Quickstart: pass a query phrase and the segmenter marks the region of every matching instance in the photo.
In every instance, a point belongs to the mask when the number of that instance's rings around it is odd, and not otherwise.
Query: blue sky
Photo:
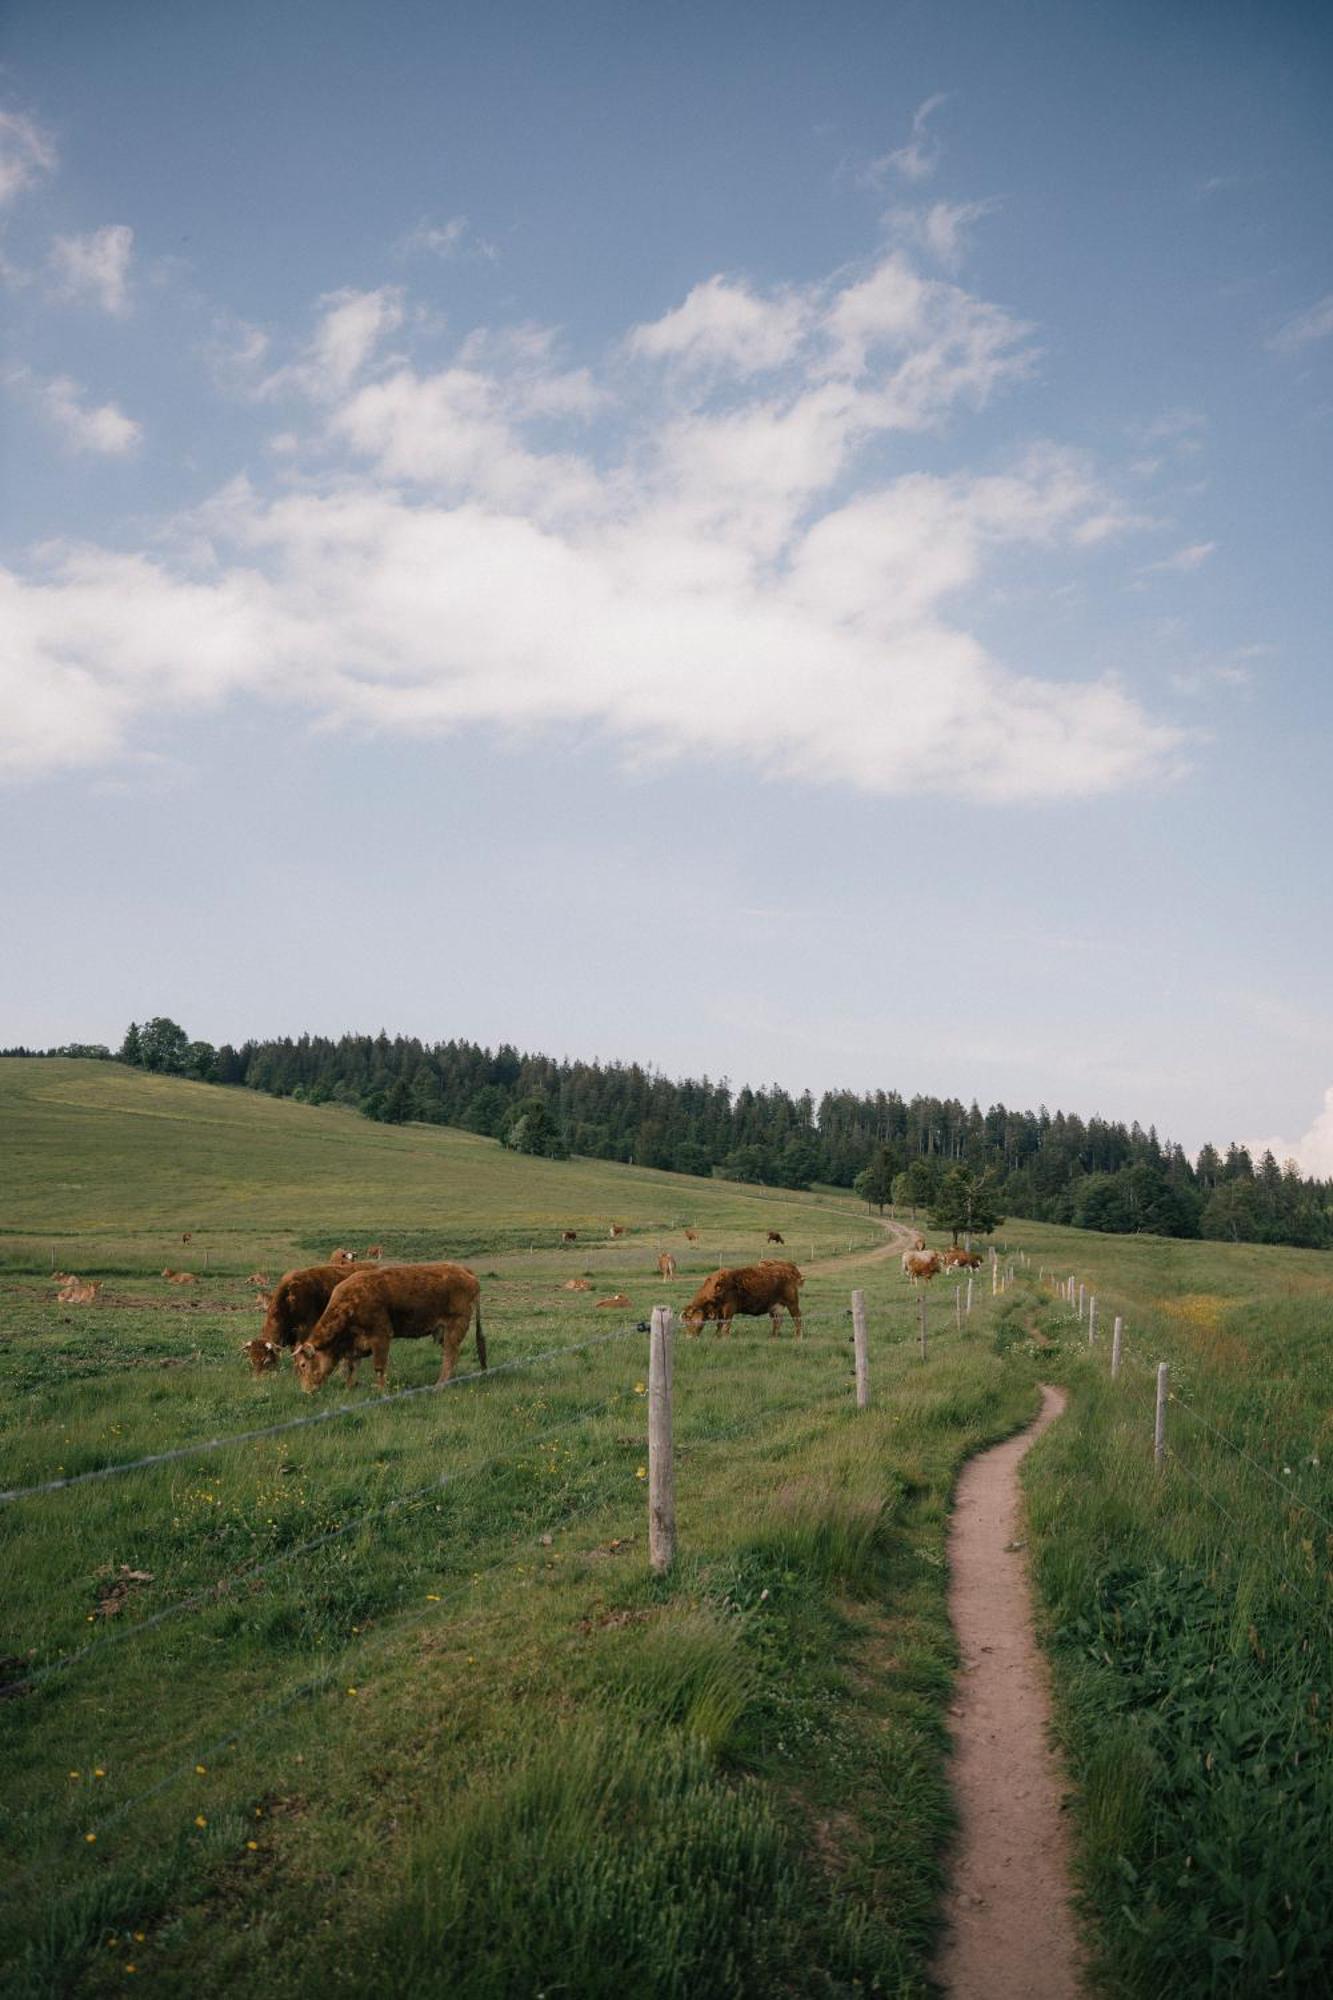
[[[1316,6],[423,6],[38,7],[16,0],[0,41],[0,254],[6,293],[0,769],[6,935],[24,940],[0,1002],[0,1041],[118,1037],[127,1019],[166,1011],[205,1037],[385,1026],[802,1086],[893,1086],[1139,1118],[1185,1141],[1266,1140],[1333,1174],[1333,956],[1327,923],[1333,278],[1328,14]]]

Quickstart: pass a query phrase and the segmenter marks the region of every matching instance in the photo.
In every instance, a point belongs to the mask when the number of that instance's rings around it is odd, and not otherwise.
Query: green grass
[[[683,1304],[694,1279],[647,1280],[659,1226],[687,1218],[702,1229],[697,1268],[759,1252],[776,1196],[612,1168],[519,1161],[486,1143],[74,1065],[15,1064],[19,1148],[5,1156],[28,1237],[103,1249],[104,1293],[92,1308],[61,1308],[36,1256],[3,1280],[0,1420],[7,1485],[87,1473],[193,1440],[226,1438],[346,1403],[349,1415],[50,1493],[0,1509],[7,1589],[0,1648],[27,1691],[0,1702],[7,1876],[0,1903],[7,1994],[101,1994],[143,1974],[165,1992],[361,1993],[924,1994],[948,1809],[943,1722],[954,1652],[943,1599],[948,1494],[961,1455],[1031,1414],[1033,1371],[992,1353],[986,1301],[960,1339],[947,1297],[933,1301],[934,1349],[923,1370],[897,1263],[810,1268],[804,1344],[753,1323],[731,1340],[680,1341],[675,1369],[680,1560],[667,1581],[647,1570],[644,1340],[631,1321],[661,1297]],[[465,1232],[548,1232],[544,1248],[481,1259],[492,1373],[441,1392],[385,1403],[366,1387],[303,1399],[289,1371],[254,1382],[235,1350],[256,1322],[243,1274],[269,1246],[273,1268],[298,1244],[426,1230],[435,1213],[453,1218],[439,1248],[456,1251]],[[548,1233],[587,1215],[625,1220],[639,1233],[596,1251],[599,1282],[631,1294],[631,1312],[602,1314],[561,1280],[594,1259],[557,1250]],[[188,1299],[151,1274],[178,1223],[220,1247]],[[869,1293],[876,1403],[858,1416],[851,1395],[849,1286]],[[833,1200],[800,1207],[818,1251],[881,1243],[879,1230]],[[426,1387],[435,1351],[405,1343],[393,1353],[393,1384]],[[196,1102],[222,1131],[183,1147]]]
[[[1059,1344],[1045,1364],[1074,1388],[1071,1414],[1028,1459],[1031,1534],[1065,1740],[1075,1781],[1081,1876],[1105,1991],[1129,1996],[1333,1992],[1333,1424],[1329,1394],[1333,1339],[1333,1270],[1320,1253],[1095,1237],[1013,1227],[1034,1261],[1076,1274],[1100,1293],[1103,1338],[1093,1356],[1065,1308],[1023,1289],[1009,1296],[1001,1341],[1049,1338]],[[1167,1466],[1156,1474],[1150,1458],[1157,1361],[1171,1367]],[[1108,1379],[1111,1314],[1126,1317],[1127,1360],[1119,1382]]]

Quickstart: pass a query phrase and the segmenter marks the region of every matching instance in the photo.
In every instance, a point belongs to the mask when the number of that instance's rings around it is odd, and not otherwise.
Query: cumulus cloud
[[[23,113],[0,110],[0,208],[7,206],[56,166],[57,157],[54,142],[35,120]]]
[[[1333,334],[1333,294],[1329,294],[1308,309],[1290,318],[1269,337],[1266,344],[1270,350],[1283,354],[1297,353],[1306,347]]]
[[[1275,1138],[1252,1141],[1249,1148],[1254,1159],[1258,1160],[1267,1149],[1280,1162],[1294,1158],[1304,1176],[1333,1180],[1333,1085],[1325,1091],[1322,1108],[1302,1137],[1294,1140]]]
[[[495,245],[472,231],[467,216],[459,214],[440,224],[423,219],[404,237],[398,247],[401,255],[423,254],[432,255],[447,261],[466,256],[494,262],[500,255]]]
[[[56,295],[67,300],[92,303],[113,316],[124,317],[130,309],[129,274],[135,232],[128,225],[110,225],[84,236],[56,237],[47,263]]]
[[[968,246],[969,234],[976,223],[995,211],[999,204],[995,199],[956,203],[946,201],[934,202],[924,209],[894,209],[887,219],[891,229],[926,252],[946,269],[955,270],[961,262]]]
[[[9,379],[12,386],[28,394],[46,418],[59,430],[68,446],[75,451],[108,456],[124,456],[136,450],[142,439],[142,425],[125,415],[114,403],[89,406],[82,385],[65,375],[43,381],[27,371],[19,371]]]
[[[719,276],[617,346],[601,374],[564,367],[555,335],[532,326],[470,335],[439,368],[376,359],[382,337],[405,319],[397,293],[340,293],[327,300],[300,359],[268,379],[310,399],[305,435],[334,467],[318,482],[266,491],[238,478],[147,556],[76,546],[48,549],[39,570],[5,579],[17,649],[5,715],[10,771],[25,775],[103,760],[139,740],[146,717],[203,711],[234,698],[283,702],[322,724],[417,737],[480,725],[512,731],[569,723],[608,738],[637,763],[687,757],[794,782],[848,785],[876,794],[939,792],[991,801],[1089,796],[1169,772],[1182,742],[1112,678],[1043,678],[991,655],[967,627],[979,593],[1016,553],[1059,565],[1125,526],[1117,497],[1087,457],[1046,443],[983,475],[866,468],[867,447],[957,421],[1032,367],[1029,329],[954,285],[921,276],[900,251],[821,286],[768,292]]]

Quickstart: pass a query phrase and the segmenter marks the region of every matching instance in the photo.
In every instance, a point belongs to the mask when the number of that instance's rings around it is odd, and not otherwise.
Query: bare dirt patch
[[[970,1461],[959,1482],[950,1533],[950,1608],[963,1660],[951,1721],[954,1751],[952,1775],[960,1822],[945,1910],[949,1930],[934,1969],[940,1985],[957,2000],[1075,2000],[1085,1989],[1070,1902],[1069,1841],[1062,1810],[1066,1781],[1050,1742],[1050,1706],[1046,1671],[1033,1634],[1031,1594],[1023,1548],[1017,1468],[1027,1449],[1066,1406],[1063,1392],[1043,1385],[1041,1414],[1028,1430]]]

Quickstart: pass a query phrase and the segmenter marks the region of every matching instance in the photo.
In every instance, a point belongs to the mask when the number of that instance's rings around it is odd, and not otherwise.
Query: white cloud
[[[1269,1150],[1280,1163],[1294,1158],[1304,1176],[1321,1179],[1333,1179],[1333,1085],[1325,1091],[1322,1108],[1302,1137],[1294,1141],[1276,1138],[1250,1141],[1249,1150],[1256,1161]]]
[[[326,296],[320,302],[324,309],[313,336],[299,360],[274,372],[259,386],[262,397],[294,392],[320,403],[332,402],[347,392],[372,357],[382,338],[402,327],[404,315],[401,290],[394,286],[367,292],[346,289]]]
[[[938,166],[942,152],[938,142],[932,141],[928,132],[928,123],[933,113],[948,100],[949,93],[939,93],[925,100],[914,114],[910,136],[906,145],[872,161],[868,170],[868,178],[878,186],[892,173],[914,184],[930,177]]]
[[[143,438],[142,426],[112,403],[89,407],[84,400],[83,386],[64,375],[44,381],[23,369],[10,377],[11,386],[28,393],[46,418],[59,430],[74,451],[121,457],[135,451]]]
[[[1213,556],[1217,548],[1216,542],[1208,541],[1184,546],[1168,556],[1145,566],[1141,574],[1188,574],[1198,570]]]
[[[460,213],[439,224],[423,219],[402,240],[399,246],[399,255],[430,254],[447,261],[463,256],[479,257],[492,262],[498,260],[498,248],[488,240],[476,236],[471,230],[468,218]]]
[[[314,340],[282,379],[316,399],[306,436],[344,459],[320,484],[267,493],[237,479],[149,557],[79,547],[51,550],[40,573],[7,579],[21,669],[5,714],[15,774],[105,760],[163,715],[207,710],[230,698],[274,701],[327,725],[415,737],[479,725],[514,731],[566,723],[601,733],[637,763],[678,758],[886,795],[934,791],[991,801],[1091,796],[1171,772],[1183,738],[1148,715],[1115,679],[1043,679],[991,656],[967,628],[969,609],[1015,550],[1068,565],[1082,543],[1124,529],[1116,499],[1087,458],[1050,445],[1018,453],[1007,470],[983,475],[866,471],[866,444],[952,421],[1031,366],[1026,328],[955,286],[921,278],[898,252],[864,274],[770,297],[726,278],[697,289],[692,316],[670,314],[614,351],[607,381],[564,367],[547,328],[473,335],[434,373],[397,358],[374,380],[361,379],[383,334],[404,321],[397,293],[342,293],[327,301]],[[548,429],[597,418],[585,450],[552,446]],[[768,362],[752,374],[733,331],[744,319]]]
[[[1305,311],[1290,318],[1269,337],[1266,344],[1270,350],[1285,354],[1296,353],[1311,344],[1333,334],[1333,294],[1329,294]]]
[[[658,321],[633,328],[627,343],[631,355],[667,361],[693,369],[726,368],[742,376],[777,369],[792,358],[806,330],[810,309],[808,301],[791,293],[768,299],[757,296],[747,285],[716,275],[693,289],[682,304]]]
[[[115,317],[124,317],[129,311],[129,271],[135,232],[127,225],[111,225],[84,236],[56,237],[47,263],[57,296],[62,298],[93,303]]]
[[[974,224],[999,208],[998,200],[992,199],[961,203],[935,202],[925,209],[894,209],[887,218],[890,228],[901,237],[917,245],[947,269],[954,270],[960,264],[968,246],[968,235]]]
[[[22,113],[0,110],[0,207],[6,206],[56,166],[57,156],[53,140],[33,119]]]

